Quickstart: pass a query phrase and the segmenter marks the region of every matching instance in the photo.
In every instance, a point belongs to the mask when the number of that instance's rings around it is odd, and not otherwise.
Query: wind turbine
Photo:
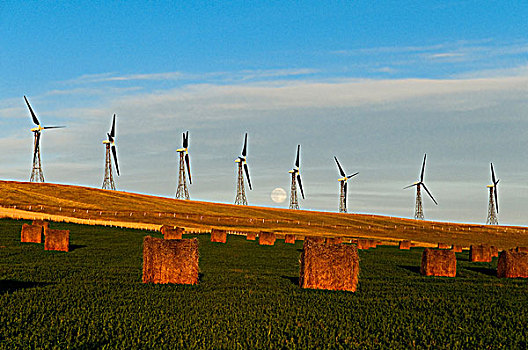
[[[358,174],[358,172],[355,173],[347,176],[345,172],[341,166],[335,155],[334,158],[338,167],[340,174],[342,177],[337,180],[340,184],[340,191],[339,212],[341,213],[345,213],[347,212],[347,208],[346,204],[347,200],[347,181]]]
[[[102,189],[108,189],[115,190],[115,184],[112,173],[111,156],[111,152],[114,159],[116,170],[118,176],[120,175],[117,158],[117,154],[115,142],[115,119],[116,115],[114,113],[112,125],[110,133],[107,133],[107,140],[102,141],[105,146],[106,150],[105,163],[105,173],[103,182]]]
[[[416,201],[415,214],[414,218],[422,220],[424,219],[422,202],[421,193],[421,185],[425,189],[427,193],[436,205],[438,204],[428,189],[423,181],[424,179],[424,174],[426,158],[426,153],[424,156],[420,177],[420,181],[414,183],[408,186],[404,187],[404,189],[416,186]]]
[[[498,225],[498,220],[497,215],[499,210],[498,207],[498,184],[500,180],[496,179],[493,166],[491,162],[491,173],[492,185],[488,185],[487,188],[489,188],[489,197],[488,214],[486,224],[493,225]]]
[[[248,204],[245,193],[244,177],[242,168],[244,169],[250,190],[252,189],[246,157],[247,153],[247,133],[245,133],[244,145],[242,150],[242,154],[235,161],[235,163],[238,163],[238,171],[237,188],[237,192],[235,200],[235,204],[240,205],[246,205]]]
[[[185,168],[187,168],[187,172],[189,177],[190,184],[192,184],[190,169],[190,161],[188,151],[188,132],[181,134],[183,135],[182,148],[176,150],[179,154],[179,174],[178,185],[176,193],[176,199],[189,199],[189,196],[186,179]]]
[[[66,126],[47,126],[45,127],[41,126],[39,121],[37,117],[29,103],[25,95],[24,97],[25,101],[31,114],[32,119],[34,123],[37,127],[30,129],[34,134],[34,142],[33,161],[33,165],[31,174],[30,178],[30,182],[45,182],[41,164],[40,147],[40,139],[42,130],[59,128],[63,128]]]
[[[303,199],[305,198],[303,190],[301,178],[300,173],[300,145],[298,145],[296,159],[295,164],[293,169],[288,172],[292,175],[291,187],[290,202],[289,209],[299,209],[297,194],[297,182],[298,182],[301,194]]]

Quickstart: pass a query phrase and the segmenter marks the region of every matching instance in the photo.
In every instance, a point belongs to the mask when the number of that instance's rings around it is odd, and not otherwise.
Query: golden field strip
[[[474,225],[415,220],[374,215],[333,213],[302,210],[294,210],[179,200],[124,192],[103,190],[85,187],[44,183],[34,183],[7,181],[0,181],[0,216],[26,219],[41,218],[50,220],[95,225],[117,226],[151,230],[158,230],[161,225],[165,224],[183,227],[188,231],[207,231],[214,227],[230,231],[243,232],[273,231],[280,234],[314,235],[373,238],[389,242],[395,242],[403,239],[434,247],[439,242],[467,247],[472,244],[490,244],[502,249],[518,246],[528,246],[528,227]]]

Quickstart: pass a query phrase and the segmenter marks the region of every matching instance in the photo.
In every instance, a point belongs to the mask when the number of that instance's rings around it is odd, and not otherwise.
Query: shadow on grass
[[[420,273],[420,268],[421,267],[417,266],[401,265],[397,267],[399,267],[407,270],[411,272],[419,275]]]
[[[85,248],[88,246],[84,245],[78,245],[72,244],[70,245],[69,246],[69,251],[73,251],[79,249]]]
[[[480,266],[478,267],[465,267],[464,269],[480,273],[490,276],[496,276],[496,270],[488,267]]]
[[[22,289],[24,289],[47,286],[53,283],[45,282],[33,282],[27,281],[5,280],[1,280],[0,283],[0,295],[7,293],[16,291]]]
[[[282,276],[280,277],[288,280],[290,281],[290,282],[296,286],[299,286],[299,277],[286,276]]]

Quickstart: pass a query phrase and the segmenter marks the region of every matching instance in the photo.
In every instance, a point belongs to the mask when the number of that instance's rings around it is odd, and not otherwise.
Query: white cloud
[[[310,74],[309,71],[287,70],[282,72],[257,72],[252,76],[279,77],[270,81],[195,84],[155,91],[121,90],[110,98],[97,94],[80,108],[53,94],[47,94],[48,113],[67,121],[67,129],[45,135],[43,147],[43,159],[47,181],[77,183],[99,187],[102,180],[104,150],[101,143],[110,126],[112,113],[117,113],[117,143],[122,175],[117,179],[118,187],[128,191],[174,196],[176,182],[176,149],[181,145],[181,131],[190,130],[190,151],[194,182],[190,189],[192,198],[229,202],[234,199],[235,179],[234,160],[241,150],[243,132],[249,132],[249,165],[255,190],[248,192],[249,203],[267,205],[272,188],[289,186],[288,171],[292,164],[297,143],[302,143],[303,179],[307,197],[301,206],[315,209],[334,210],[337,205],[337,171],[332,157],[336,154],[347,171],[360,173],[350,189],[351,210],[410,216],[414,202],[414,193],[402,191],[402,187],[416,179],[423,153],[428,152],[427,184],[441,205],[435,208],[426,203],[426,216],[444,221],[454,217],[460,221],[483,221],[481,207],[486,205],[486,193],[481,193],[488,180],[489,161],[493,161],[504,185],[504,221],[524,223],[515,210],[515,204],[521,209],[528,194],[518,174],[528,173],[528,167],[517,161],[524,153],[528,127],[526,97],[528,90],[528,77],[522,74],[476,79],[314,79],[291,80],[281,79],[288,74]],[[22,136],[16,138],[4,131],[0,135],[0,146],[8,151],[0,160],[4,163],[2,177],[28,179],[31,151],[31,135],[26,127],[30,120],[24,120]],[[489,137],[492,129],[495,137]]]

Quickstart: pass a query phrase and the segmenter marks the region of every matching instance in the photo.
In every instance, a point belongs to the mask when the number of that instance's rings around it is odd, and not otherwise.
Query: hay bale
[[[405,240],[399,242],[399,249],[404,250],[409,250],[411,247],[411,241]]]
[[[358,239],[357,242],[357,248],[362,250],[369,249],[370,247],[370,243],[368,239]]]
[[[42,240],[43,226],[35,225],[23,224],[21,232],[21,242],[30,243],[42,243]]]
[[[178,227],[172,227],[164,225],[161,229],[161,233],[164,235],[164,239],[170,240],[173,239],[182,239],[182,236],[185,230],[184,228]]]
[[[184,284],[198,284],[199,263],[198,242],[196,238],[191,239],[167,240],[145,236],[143,243],[143,283],[150,283],[163,284],[167,283]]]
[[[293,244],[295,243],[296,239],[295,235],[290,234],[286,234],[285,237],[285,243],[289,244]]]
[[[472,245],[470,247],[470,252],[469,256],[471,262],[491,262],[492,260],[492,254],[491,247],[484,245],[480,245],[476,246]]]
[[[502,278],[528,278],[528,252],[519,252],[511,250],[507,251],[506,250],[501,252],[498,260],[497,271],[497,277]]]
[[[357,288],[359,273],[359,258],[356,245],[346,245],[342,244],[328,245],[323,244],[309,240],[305,240],[300,260],[300,274],[299,283],[301,288],[321,289],[330,290],[339,290],[355,292]]]
[[[44,228],[45,241],[44,248],[46,250],[62,251],[67,252],[69,251],[69,236],[70,230],[59,230]]]
[[[259,234],[259,245],[274,245],[276,238],[275,233],[271,232],[261,231]]]
[[[456,256],[454,251],[450,250],[437,250],[426,248],[422,255],[421,266],[420,271],[421,275],[427,276],[431,276],[456,277]]]
[[[489,247],[491,248],[491,253],[493,259],[493,257],[497,257],[499,256],[499,252],[497,247],[493,246]]]
[[[305,236],[303,245],[307,243],[305,242],[309,242],[317,244],[324,244],[325,242],[325,238],[320,236]]]
[[[450,246],[448,244],[444,243],[438,243],[437,249],[450,249]]]
[[[452,245],[451,250],[456,253],[458,253],[462,252],[463,248],[462,250],[462,246],[458,245]]]
[[[375,248],[376,248],[378,244],[378,241],[373,239],[368,239],[368,247],[370,247],[366,249]]]
[[[33,220],[32,225],[39,226],[43,227],[43,229],[45,228],[49,228],[49,222],[42,220]]]
[[[328,237],[327,239],[326,237],[326,242],[324,242],[328,245],[342,244],[343,243],[343,239],[340,237]]]
[[[254,240],[252,241],[256,240],[256,236],[257,236],[255,232],[248,232],[246,235],[246,239],[249,240]]]
[[[528,247],[517,247],[516,246],[515,251],[520,252],[524,252],[528,253]]]
[[[216,229],[212,229],[211,232],[211,242],[226,243],[227,236],[227,232],[224,230]]]

